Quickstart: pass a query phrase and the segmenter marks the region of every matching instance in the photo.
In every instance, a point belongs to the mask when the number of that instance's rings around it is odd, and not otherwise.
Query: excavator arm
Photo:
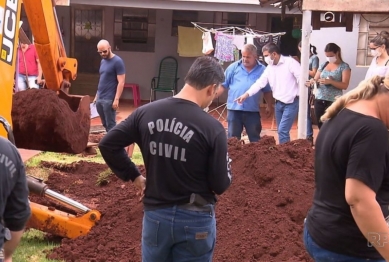
[[[39,1],[35,0],[23,0],[24,8],[27,15],[32,33],[34,37],[34,42],[38,55],[41,59],[42,70],[44,73],[46,85],[51,89],[56,91],[60,90],[63,86],[68,84],[71,80],[75,80],[77,75],[77,60],[72,58],[68,58],[66,54],[58,21],[54,6],[51,0],[43,0]]]
[[[68,58],[63,43],[55,10],[54,0],[23,0],[24,7],[34,38],[34,42],[43,72],[47,89],[57,92],[59,98],[66,101],[70,109],[83,119],[89,119],[82,125],[88,132],[85,132],[85,145],[81,145],[78,150],[86,149],[90,124],[89,96],[70,96],[65,92],[70,85],[70,81],[75,80],[77,73],[77,59]],[[17,50],[19,42],[19,26],[22,0],[0,0],[0,124],[0,136],[6,137],[17,146],[18,137],[12,128],[16,124],[12,120],[12,113],[13,89],[17,56]],[[87,234],[100,218],[100,213],[96,210],[92,210],[62,195],[50,190],[43,182],[31,177],[27,177],[29,191],[43,197],[47,197],[75,210],[74,214],[67,213],[34,203],[30,202],[32,213],[28,226],[63,237],[72,238]],[[19,131],[17,135],[34,136],[34,130],[27,130],[23,133]],[[21,121],[29,121],[27,118]],[[39,148],[26,148],[30,149],[41,149]]]
[[[77,60],[67,57],[56,13],[54,0],[0,0],[0,113],[13,127],[16,145],[26,149],[60,152],[57,144],[50,144],[46,143],[47,130],[60,140],[64,151],[68,153],[80,153],[87,147],[90,124],[90,101],[89,96],[76,96],[67,94],[71,81],[76,79],[77,73]],[[42,69],[46,88],[57,92],[59,98],[66,101],[76,120],[72,124],[73,130],[65,130],[51,126],[41,134],[34,133],[35,130],[31,130],[31,126],[36,126],[33,119],[21,119],[20,114],[12,120],[12,100],[14,79],[17,56],[17,50],[19,42],[19,30],[21,7],[22,1],[34,40],[34,43]],[[73,142],[71,132],[75,132],[77,129],[78,140]],[[48,119],[56,118],[54,110]],[[5,136],[5,130],[0,129],[0,135]]]

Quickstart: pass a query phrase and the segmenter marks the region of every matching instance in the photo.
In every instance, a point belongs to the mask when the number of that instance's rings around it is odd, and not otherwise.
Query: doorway
[[[271,32],[286,32],[284,33],[286,34],[281,37],[281,45],[280,43],[281,54],[285,56],[299,56],[298,45],[301,39],[297,39],[292,36],[292,32],[294,28],[294,24],[295,16],[290,16],[284,17],[283,21],[281,20],[281,16],[279,15],[280,16],[275,16],[271,17]]]

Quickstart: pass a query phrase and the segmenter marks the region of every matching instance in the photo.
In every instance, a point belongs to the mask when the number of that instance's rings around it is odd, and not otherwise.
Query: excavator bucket
[[[45,151],[71,153],[76,154],[83,152],[87,147],[90,129],[90,100],[89,96],[84,96],[68,95],[61,90],[56,92],[52,90],[44,89],[30,89],[25,91],[14,94],[11,115],[16,146],[20,148]]]

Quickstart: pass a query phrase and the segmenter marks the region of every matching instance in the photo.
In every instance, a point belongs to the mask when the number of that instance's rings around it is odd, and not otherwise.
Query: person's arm
[[[212,145],[213,149],[210,155],[208,163],[209,163],[208,172],[208,180],[210,189],[216,194],[220,195],[227,190],[231,183],[232,178],[231,167],[231,161],[228,155],[227,148],[227,137],[224,130],[215,138],[214,144]]]
[[[115,97],[115,100],[119,100],[122,94],[124,85],[125,83],[125,65],[122,59],[118,59],[120,60],[115,64],[116,68],[115,67],[117,74],[117,78],[118,82],[117,89]]]
[[[20,241],[22,235],[24,231],[25,226],[27,222],[30,217],[31,213],[28,197],[29,191],[27,185],[25,169],[23,164],[21,158],[19,158],[19,164],[18,175],[16,183],[7,199],[3,217],[5,226],[11,231],[12,240],[5,242],[4,247],[5,261],[10,260]],[[14,153],[18,155],[17,151]]]
[[[316,56],[315,56],[312,61],[312,67],[311,65],[312,70],[309,71],[309,76],[311,77],[315,77],[316,74],[318,70],[319,66],[319,58]]]
[[[124,85],[125,83],[125,74],[121,74],[123,75],[117,75],[118,84],[117,87],[115,98],[115,100],[119,100],[122,94]]]
[[[265,88],[268,83],[269,66],[268,66],[260,77],[246,92],[246,93],[248,96],[252,96],[259,92],[261,89]]]
[[[233,64],[229,65],[225,71],[225,79],[221,86],[217,91],[216,96],[215,94],[215,99],[219,97],[224,93],[226,89],[228,90],[232,80],[232,74],[237,65]]]
[[[381,187],[386,174],[386,150],[388,146],[387,137],[387,131],[382,128],[382,130],[377,131],[378,123],[372,127],[366,127],[359,132],[355,137],[354,142],[350,151],[347,167],[345,191],[345,198],[350,207],[351,213],[358,227],[367,240],[372,242],[379,253],[387,260],[389,260],[389,245],[378,246],[374,241],[380,241],[372,237],[377,237],[376,233],[381,236],[381,241],[389,236],[389,229],[387,225],[380,206],[376,199],[376,193]]]
[[[384,217],[383,217],[381,208],[376,199],[376,193],[364,183],[357,179],[346,179],[346,200],[350,207],[353,218],[361,231],[368,241],[371,241],[373,245],[377,250],[388,262],[389,258],[389,245],[375,245],[374,241],[377,241],[385,239],[389,236],[389,229]]]
[[[124,148],[130,145],[139,141],[139,132],[138,132],[136,116],[138,111],[136,109],[132,114],[123,121],[117,125],[107,133],[99,143],[98,147],[104,160],[108,166],[113,172],[117,176],[124,181],[134,181],[137,177],[141,175],[138,169],[128,156]]]
[[[18,246],[23,235],[24,231],[24,228],[23,230],[17,231],[10,231],[11,235],[11,240],[8,241],[4,243],[4,262],[12,261],[12,257],[14,252]]]
[[[228,89],[222,85],[217,89],[217,91],[215,95],[215,99],[216,99],[222,95],[224,93],[225,89]]]
[[[301,70],[301,66],[300,63],[299,63],[295,60],[294,59],[290,59],[289,67],[289,71],[292,73],[295,78],[297,83],[299,83],[300,79]]]

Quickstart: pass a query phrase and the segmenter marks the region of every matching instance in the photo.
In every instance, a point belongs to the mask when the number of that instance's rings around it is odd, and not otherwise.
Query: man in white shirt
[[[279,47],[273,43],[269,43],[262,48],[263,54],[265,61],[268,65],[266,69],[259,79],[252,85],[248,91],[237,99],[235,101],[242,103],[249,97],[254,95],[269,84],[272,90],[274,99],[276,100],[275,109],[275,114],[277,125],[279,141],[279,145],[290,141],[290,130],[298,114],[299,104],[298,94],[299,90],[298,84],[301,68],[299,63],[291,57],[281,56]]]

